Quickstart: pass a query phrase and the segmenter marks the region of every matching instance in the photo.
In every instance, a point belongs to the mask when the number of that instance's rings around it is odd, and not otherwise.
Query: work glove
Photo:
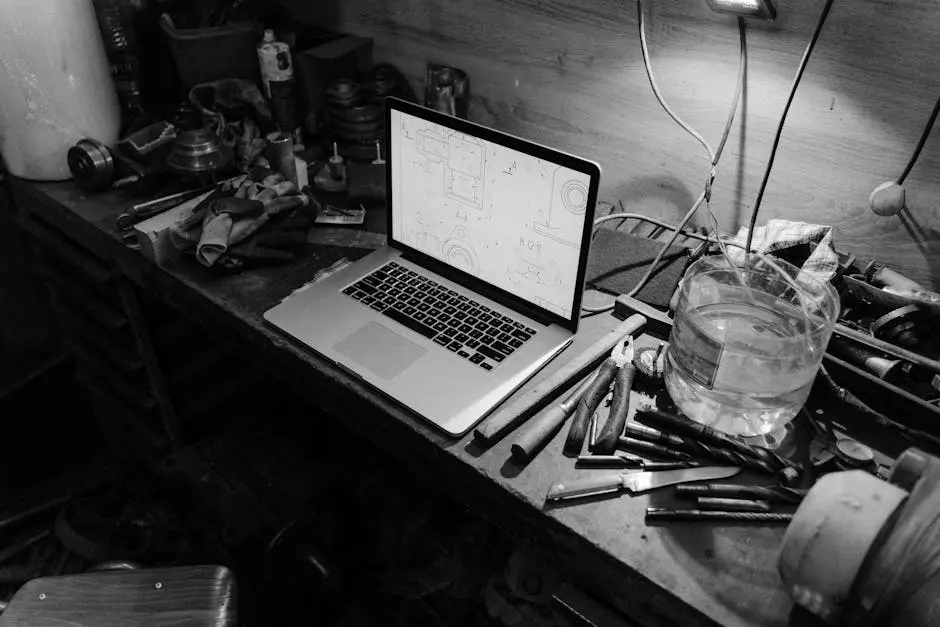
[[[307,240],[307,234],[315,219],[315,212],[309,207],[299,207],[288,214],[269,220],[264,228],[257,231],[239,243],[230,247],[224,257],[217,262],[228,270],[239,270],[248,267],[292,262],[304,253]]]

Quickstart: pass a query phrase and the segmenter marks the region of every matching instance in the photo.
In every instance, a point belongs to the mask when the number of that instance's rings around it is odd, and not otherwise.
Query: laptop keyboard
[[[343,293],[430,339],[457,355],[488,371],[495,367],[535,335],[535,330],[415,272],[395,262],[391,262],[344,289]]]

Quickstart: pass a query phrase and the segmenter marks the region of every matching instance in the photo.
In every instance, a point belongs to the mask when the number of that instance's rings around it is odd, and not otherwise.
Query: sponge
[[[587,284],[599,290],[617,295],[629,292],[643,276],[661,248],[661,243],[610,229],[600,229],[594,238],[587,273]],[[635,297],[639,300],[657,308],[666,309],[678,283],[688,266],[690,251],[685,247],[673,246],[665,254],[651,278]]]

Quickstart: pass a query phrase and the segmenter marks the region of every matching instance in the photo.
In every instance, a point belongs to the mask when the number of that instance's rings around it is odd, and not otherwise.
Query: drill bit
[[[621,436],[618,440],[617,447],[627,451],[648,457],[659,458],[677,461],[692,461],[692,457],[688,453],[647,441],[634,438]]]
[[[625,434],[633,438],[644,440],[687,453],[699,458],[709,459],[735,466],[743,467],[770,474],[776,474],[777,468],[755,458],[742,455],[735,451],[731,451],[711,446],[690,438],[685,438],[672,434],[665,433],[659,430],[642,424],[628,423],[625,429]]]
[[[766,523],[789,523],[794,515],[790,513],[719,511],[713,511],[693,509],[678,509],[653,507],[646,510],[646,522],[675,521],[715,521],[745,523],[751,522]]]
[[[748,444],[737,437],[724,433],[706,425],[696,423],[684,417],[664,412],[647,407],[638,409],[636,413],[636,421],[667,431],[680,434],[696,441],[704,440],[708,445],[727,450],[729,449],[743,456],[757,459],[777,471],[788,467],[801,470],[800,465],[777,454],[765,448]]]
[[[675,491],[677,497],[699,498],[704,497],[714,497],[730,499],[734,498],[767,501],[773,503],[799,504],[805,496],[808,490],[778,486],[756,486],[714,483],[715,484],[699,484],[677,485]]]

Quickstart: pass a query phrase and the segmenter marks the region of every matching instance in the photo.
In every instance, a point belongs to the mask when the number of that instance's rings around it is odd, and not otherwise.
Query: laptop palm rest
[[[383,379],[391,379],[427,353],[426,349],[382,325],[373,321],[359,328],[334,345],[336,350],[369,370]]]

